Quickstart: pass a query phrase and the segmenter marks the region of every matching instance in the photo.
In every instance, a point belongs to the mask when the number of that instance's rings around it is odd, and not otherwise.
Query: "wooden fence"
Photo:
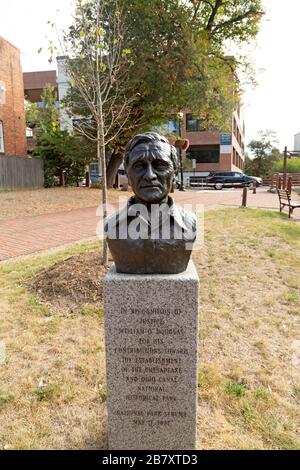
[[[266,186],[275,187],[275,189],[278,185],[279,178],[281,177],[282,181],[283,179],[283,173],[277,173],[273,174],[272,178],[263,178],[263,185]],[[287,176],[287,180],[290,176],[292,179],[292,186],[295,187],[300,186],[300,173],[288,173]]]
[[[32,188],[42,187],[44,183],[44,177],[43,164],[42,160],[33,158],[13,157],[6,157],[0,156],[0,189]]]

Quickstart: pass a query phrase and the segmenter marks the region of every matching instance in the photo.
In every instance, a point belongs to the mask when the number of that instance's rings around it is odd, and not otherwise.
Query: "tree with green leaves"
[[[288,158],[287,163],[287,173],[299,173],[300,175],[300,158],[298,157],[294,157],[292,158]],[[281,159],[277,161],[276,162],[274,166],[274,172],[283,173],[284,171],[284,165],[283,156],[281,156]]]
[[[45,187],[51,187],[58,184],[75,185],[79,186],[79,182],[83,175],[86,167],[95,157],[95,153],[89,142],[76,134],[70,135],[67,130],[62,130],[58,127],[48,132],[39,133],[37,140],[37,145],[33,153],[44,160]]]
[[[273,131],[268,130],[264,131],[260,131],[258,134],[258,138],[250,141],[248,145],[250,151],[253,157],[247,157],[245,163],[245,172],[254,176],[258,176],[263,177],[271,176],[274,171],[275,165],[282,157],[280,150],[276,146],[278,142],[276,135]]]
[[[131,86],[130,90],[134,95],[130,112],[130,125],[125,132],[121,132],[113,143],[119,148],[125,145],[133,133],[163,124],[171,114],[177,114],[184,109],[190,109],[197,118],[208,128],[213,125],[225,133],[230,127],[232,112],[239,103],[242,85],[240,70],[243,70],[243,80],[247,79],[253,81],[253,71],[249,66],[247,59],[228,56],[225,50],[225,45],[229,38],[235,44],[255,38],[259,28],[259,22],[264,13],[261,0],[189,0],[118,0],[123,7],[123,19],[127,33],[127,43],[132,53],[133,65],[130,70],[129,78]],[[108,169],[116,172],[122,160],[121,152],[115,151]],[[114,182],[114,173],[108,172],[109,181]]]
[[[236,44],[254,38],[258,31],[260,18],[264,14],[260,0],[235,0],[195,0],[191,1],[173,0],[111,0],[106,3],[113,13],[117,4],[122,10],[125,42],[130,52],[131,67],[127,77],[130,85],[127,89],[132,99],[126,127],[121,130],[110,142],[113,151],[114,146],[123,147],[134,132],[148,129],[165,121],[170,113],[176,114],[184,109],[190,109],[208,127],[213,124],[225,132],[230,125],[232,112],[239,102],[241,85],[238,76],[238,71],[242,66],[246,67],[246,60],[231,57],[226,54],[224,46],[228,38]],[[118,163],[123,158],[118,150],[114,155]],[[118,164],[109,166],[116,171]],[[252,78],[248,68],[246,76]],[[93,0],[94,5],[100,0]]]
[[[55,128],[59,126],[59,122],[60,112],[56,104],[57,102],[57,95],[55,89],[52,85],[49,84],[45,86],[41,95],[41,99],[43,104],[41,107],[34,103],[27,101],[26,106],[26,122],[27,126],[33,129],[37,126],[39,133],[48,132]]]
[[[133,104],[132,120],[136,120],[137,127],[161,123],[169,112],[179,113],[183,109],[190,109],[207,125],[212,124],[221,128],[228,126],[232,111],[239,101],[240,87],[238,72],[242,65],[246,66],[246,60],[230,57],[225,51],[225,44],[229,39],[235,44],[255,38],[258,31],[260,18],[264,14],[261,0],[140,0],[119,0],[124,8],[124,20],[128,34],[128,43],[135,63],[130,72],[130,79],[138,97]]]
[[[146,130],[165,121],[170,113],[176,114],[184,109],[190,109],[208,127],[212,124],[224,132],[230,125],[232,112],[239,102],[241,89],[237,72],[246,61],[228,56],[225,47],[229,39],[235,44],[255,38],[258,31],[260,19],[264,13],[261,0],[77,0],[73,23],[61,41],[63,54],[69,56],[69,73],[74,95],[80,100],[73,99],[73,110],[85,117],[82,128],[92,139],[96,135],[103,176],[103,202],[106,203],[105,147],[122,149],[134,132]],[[119,162],[122,154],[118,151],[112,153]],[[115,170],[118,166],[113,164],[109,167]],[[51,43],[50,50],[56,52]]]
[[[54,87],[50,85],[46,85],[41,96],[43,104],[42,108],[33,103],[27,102],[26,113],[27,125],[34,129],[36,137],[36,146],[33,152],[35,156],[42,158],[44,162],[45,186],[50,187],[56,184],[60,180],[64,179],[67,184],[77,184],[84,173],[85,166],[89,164],[95,157],[95,153],[94,149],[87,140],[74,133],[70,135],[68,131],[60,129],[60,111],[57,106],[57,97]]]

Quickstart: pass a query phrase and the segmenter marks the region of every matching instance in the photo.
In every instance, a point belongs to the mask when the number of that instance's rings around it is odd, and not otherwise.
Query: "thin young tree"
[[[107,208],[108,198],[107,193],[106,164],[105,155],[107,146],[125,129],[129,119],[130,104],[133,99],[128,89],[129,85],[128,74],[133,63],[130,49],[125,47],[126,33],[122,20],[122,12],[117,3],[106,0],[76,0],[76,7],[73,23],[60,40],[60,49],[63,54],[66,71],[71,87],[64,103],[64,107],[69,115],[77,118],[75,130],[97,144],[97,157],[101,171],[103,216],[103,225],[107,219]],[[103,236],[103,264],[108,265],[108,250],[106,242]]]

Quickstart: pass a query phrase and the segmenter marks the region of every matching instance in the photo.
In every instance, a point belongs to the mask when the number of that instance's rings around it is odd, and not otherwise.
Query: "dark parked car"
[[[256,186],[260,185],[258,180],[257,182],[257,178],[251,177],[239,172],[233,172],[210,172],[206,179],[206,184],[210,186],[214,186],[216,189],[220,190],[227,187],[239,187],[252,186],[255,178],[256,182]]]

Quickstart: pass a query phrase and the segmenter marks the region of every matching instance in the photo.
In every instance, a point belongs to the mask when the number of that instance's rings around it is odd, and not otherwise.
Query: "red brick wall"
[[[220,159],[219,163],[201,163],[196,165],[196,171],[202,171],[200,172],[211,171],[230,171],[234,170],[232,163],[232,158],[231,154],[220,154]]]
[[[232,152],[234,146],[239,155],[240,160],[240,167],[236,166],[233,161],[233,155],[230,153],[220,153],[220,158],[219,163],[201,163],[196,165],[196,171],[241,171],[244,165],[244,156],[241,147],[234,134],[234,127],[233,124],[231,133],[232,139]],[[216,131],[210,131],[188,132],[186,130],[186,110],[183,114],[183,118],[181,126],[181,133],[182,137],[188,139],[190,143],[190,146],[203,146],[203,148],[208,145],[220,145],[220,133]],[[237,112],[234,112],[232,119],[232,123],[235,121],[241,135],[242,140],[244,141],[244,130],[239,116]]]
[[[182,137],[188,139],[190,143],[190,145],[216,145],[220,144],[220,133],[218,132],[207,131],[195,132],[187,132],[183,128],[181,133]]]
[[[2,38],[0,36],[0,83],[6,87],[4,104],[0,104],[0,119],[3,123],[4,139],[4,143],[5,149],[4,156],[16,156],[25,157],[27,152],[26,129],[24,103],[24,96],[23,77],[20,62],[20,53],[18,49]]]

